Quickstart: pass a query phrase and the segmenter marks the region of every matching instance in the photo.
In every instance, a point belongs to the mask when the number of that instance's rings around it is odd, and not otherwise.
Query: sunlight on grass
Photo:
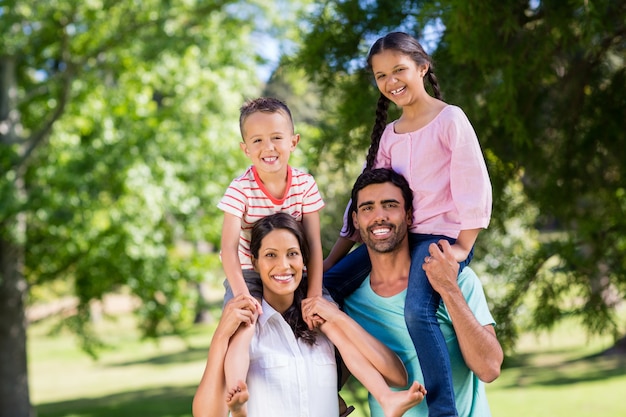
[[[166,336],[157,341],[143,340],[135,329],[133,317],[125,316],[113,322],[104,321],[98,325],[103,338],[110,347],[102,351],[98,360],[93,360],[79,349],[74,337],[66,333],[49,337],[47,324],[32,325],[29,331],[30,381],[32,402],[38,404],[89,398],[97,398],[117,394],[178,387],[187,387],[185,403],[190,408],[190,397],[201,376],[213,326],[198,326],[184,339],[177,336]]]
[[[486,387],[493,415],[511,417],[581,417],[595,415],[616,417],[626,415],[626,403],[623,398],[626,391],[626,357],[622,355],[598,355],[614,344],[611,337],[597,337],[589,338],[573,321],[564,321],[552,331],[538,334],[526,334],[521,339],[515,356],[508,359],[500,378]]]
[[[134,326],[134,319],[130,316],[121,316],[115,321],[103,320],[97,328],[109,347],[96,362],[78,349],[75,338],[65,332],[55,336],[48,335],[50,324],[43,321],[29,328],[29,356],[31,397],[40,417],[191,417],[191,401],[202,372],[214,324],[195,326],[185,337],[167,336],[157,342],[142,340]],[[592,415],[626,416],[626,357],[596,355],[612,345],[612,339],[600,337],[588,339],[575,323],[565,322],[549,333],[522,336],[515,357],[508,358],[500,378],[486,387],[494,417],[584,417]],[[341,393],[346,402],[358,408],[350,417],[368,417],[365,389],[352,379]]]

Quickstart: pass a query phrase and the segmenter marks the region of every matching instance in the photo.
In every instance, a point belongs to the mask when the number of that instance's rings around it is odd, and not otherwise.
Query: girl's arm
[[[321,297],[317,297],[306,305],[307,315],[316,316],[323,322],[319,328],[338,348],[343,344],[353,344],[361,353],[376,369],[390,386],[403,387],[407,386],[408,375],[403,363],[398,356],[385,345],[366,331],[355,321],[339,309],[337,305]]]
[[[355,242],[345,237],[339,236],[329,254],[323,262],[323,271],[326,272],[333,266],[349,253]]]
[[[213,335],[204,372],[201,380],[193,399],[192,410],[194,417],[224,417],[228,415],[228,408],[226,402],[227,387],[225,385],[224,362],[230,339],[241,324],[252,325],[255,301],[251,296],[239,295],[228,302],[224,308],[221,318]]]
[[[467,259],[470,252],[476,241],[477,237],[482,229],[477,228],[473,229],[461,230],[458,236],[455,244],[451,246],[451,252],[457,262],[461,262]]]
[[[422,265],[434,290],[439,293],[450,315],[463,357],[467,365],[482,381],[491,382],[499,376],[503,359],[503,351],[496,336],[495,331],[492,325],[481,325],[469,307],[458,284],[457,277],[459,267],[451,252],[450,244],[443,239],[439,243],[443,250],[439,250],[435,244],[431,244],[430,251],[433,260]]]

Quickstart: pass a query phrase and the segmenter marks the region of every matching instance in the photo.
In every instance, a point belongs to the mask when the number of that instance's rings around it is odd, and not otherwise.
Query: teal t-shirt
[[[391,297],[381,297],[371,290],[369,275],[361,286],[345,300],[344,311],[370,333],[396,353],[404,363],[407,369],[410,382],[415,381],[423,382],[423,377],[414,346],[408,332],[404,319],[404,310],[406,290]],[[463,359],[449,314],[442,302],[436,314],[450,354],[454,390],[459,417],[487,417],[491,416],[486,396],[484,383],[468,368]],[[481,325],[496,324],[488,308],[482,285],[474,272],[467,266],[458,277],[459,286],[471,310]],[[404,414],[407,417],[427,417],[429,412],[425,400]],[[374,398],[370,394],[369,403],[372,417],[384,417],[382,410]]]

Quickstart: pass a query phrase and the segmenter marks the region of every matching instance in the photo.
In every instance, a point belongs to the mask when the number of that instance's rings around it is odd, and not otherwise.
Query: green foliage
[[[60,281],[71,283],[80,303],[78,317],[65,323],[84,336],[83,344],[92,355],[99,346],[92,338],[89,303],[120,286],[127,286],[143,301],[139,310],[140,324],[146,337],[179,331],[192,323],[198,298],[194,283],[217,278],[217,249],[221,233],[221,214],[215,206],[229,182],[249,163],[239,149],[238,110],[245,98],[259,95],[262,84],[254,70],[263,60],[254,44],[254,35],[264,18],[274,22],[273,31],[278,34],[289,21],[275,21],[275,9],[264,2],[245,2],[246,16],[237,1],[94,1],[76,2],[54,0],[43,2],[1,1],[0,25],[5,41],[0,48],[0,61],[14,63],[15,85],[1,85],[14,93],[15,134],[0,136],[0,223],[7,239],[15,240],[17,235],[8,235],[17,214],[26,218],[24,274],[32,287]]]
[[[377,93],[363,67],[367,49],[376,38],[391,30],[405,30],[423,41],[435,59],[434,69],[447,102],[462,106],[477,131],[487,161],[494,189],[494,212],[490,230],[480,235],[475,263],[485,260],[481,274],[495,285],[487,285],[504,339],[511,347],[519,331],[519,316],[528,317],[524,324],[545,329],[569,314],[580,318],[591,333],[623,333],[614,320],[615,306],[626,296],[626,228],[624,206],[626,91],[625,3],[608,1],[532,2],[518,0],[475,2],[453,0],[436,2],[414,1],[329,1],[318,7],[310,19],[310,27],[296,61],[322,86],[323,97],[327,98],[327,126],[318,146],[321,161],[332,151],[338,168],[354,165],[355,157],[367,149]],[[534,294],[539,300],[526,315],[525,294]]]

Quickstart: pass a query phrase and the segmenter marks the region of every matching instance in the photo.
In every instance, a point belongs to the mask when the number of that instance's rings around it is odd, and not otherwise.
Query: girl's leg
[[[402,417],[406,411],[420,403],[424,399],[423,388],[418,382],[413,382],[407,389],[401,390],[392,390],[387,383],[382,375],[376,367],[358,347],[358,341],[351,340],[344,333],[337,329],[330,331],[323,330],[337,348],[345,365],[353,376],[354,375],[372,395],[380,405],[383,410],[386,417]]]
[[[371,264],[367,250],[366,245],[360,245],[342,259],[326,272],[324,273],[323,280],[324,287],[327,288],[334,300],[339,306],[343,306],[344,299],[354,292],[363,282],[371,270]]]
[[[405,318],[410,335],[416,349],[424,379],[424,384],[427,391],[426,399],[429,411],[429,417],[444,417],[457,416],[452,380],[451,368],[449,355],[445,341],[436,317],[436,313],[441,299],[440,295],[433,290],[422,267],[425,257],[429,256],[428,247],[430,243],[436,243],[443,237],[439,236],[410,234],[412,252],[411,257],[411,265],[405,305]]]

